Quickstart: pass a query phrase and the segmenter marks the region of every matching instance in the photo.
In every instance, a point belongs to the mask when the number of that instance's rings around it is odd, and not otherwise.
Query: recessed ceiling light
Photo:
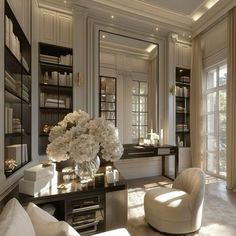
[[[151,44],[145,49],[148,53],[152,52],[153,49],[157,47],[156,46],[155,44]]]
[[[106,35],[102,35],[102,38],[105,39],[106,37]]]
[[[154,29],[157,31],[160,29],[157,27]]]
[[[67,2],[68,1],[64,0],[65,5]]]
[[[114,15],[111,15],[111,19],[114,19]]]
[[[192,19],[195,21],[196,21],[204,14],[201,12],[197,12],[197,13],[193,15]]]
[[[219,0],[209,0],[206,4],[207,9],[209,9],[213,7]]]
[[[187,36],[191,39],[191,35]]]

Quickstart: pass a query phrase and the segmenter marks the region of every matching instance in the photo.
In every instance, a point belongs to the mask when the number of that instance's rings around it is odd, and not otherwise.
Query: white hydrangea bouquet
[[[73,112],[66,115],[62,121],[58,122],[58,124],[52,128],[49,134],[49,143],[46,151],[49,158],[54,161],[59,162],[71,158],[77,163],[81,163],[85,161],[89,161],[95,158],[100,150],[102,158],[108,161],[116,161],[122,156],[123,152],[123,146],[120,141],[118,131],[115,127],[113,123],[102,118],[97,118],[91,119],[87,113],[83,111],[79,110]]]

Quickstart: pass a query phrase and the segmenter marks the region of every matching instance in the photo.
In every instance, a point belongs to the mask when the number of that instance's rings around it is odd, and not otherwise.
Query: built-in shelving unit
[[[4,120],[5,134],[4,138],[5,148],[5,154],[4,165],[6,178],[26,164],[31,160],[31,46],[7,1],[5,1],[5,68],[4,89],[5,93],[4,100],[5,109]]]
[[[99,116],[104,118],[114,123],[115,126],[116,124],[116,110],[117,112],[116,105],[116,77],[100,76],[100,84],[99,103]]]
[[[185,68],[181,68],[177,67],[176,70],[176,86],[175,84],[176,92],[175,90],[176,98],[176,103],[175,101],[176,107],[176,144],[181,147],[190,147],[190,70]]]
[[[72,53],[72,49],[43,43],[39,43],[39,110],[39,154],[45,154],[47,143],[48,145],[48,135],[52,126],[56,125],[58,121],[62,120],[66,114],[72,112],[73,106],[73,80]]]

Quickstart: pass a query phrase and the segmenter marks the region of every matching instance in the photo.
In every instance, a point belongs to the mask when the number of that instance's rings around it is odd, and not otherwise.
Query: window
[[[204,85],[205,85],[204,98],[205,107],[204,116],[204,121],[205,146],[204,151],[205,163],[205,169],[208,173],[213,174],[220,177],[226,177],[226,93],[227,71],[227,64],[222,64],[206,70],[205,78],[206,78]]]
[[[147,125],[148,114],[147,110],[148,102],[148,83],[146,82],[136,81],[132,81],[132,139],[133,143],[138,142],[139,138],[145,138],[147,135],[147,131],[148,123]]]

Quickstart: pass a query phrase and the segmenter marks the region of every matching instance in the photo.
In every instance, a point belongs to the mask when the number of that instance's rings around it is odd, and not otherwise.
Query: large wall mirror
[[[99,31],[100,44],[99,49],[99,115],[113,122],[118,127],[121,140],[122,140],[123,144],[138,143],[141,138],[146,138],[151,131],[159,133],[158,108],[158,84],[159,79],[158,66],[158,57],[159,53],[158,44],[121,35],[104,31]]]

